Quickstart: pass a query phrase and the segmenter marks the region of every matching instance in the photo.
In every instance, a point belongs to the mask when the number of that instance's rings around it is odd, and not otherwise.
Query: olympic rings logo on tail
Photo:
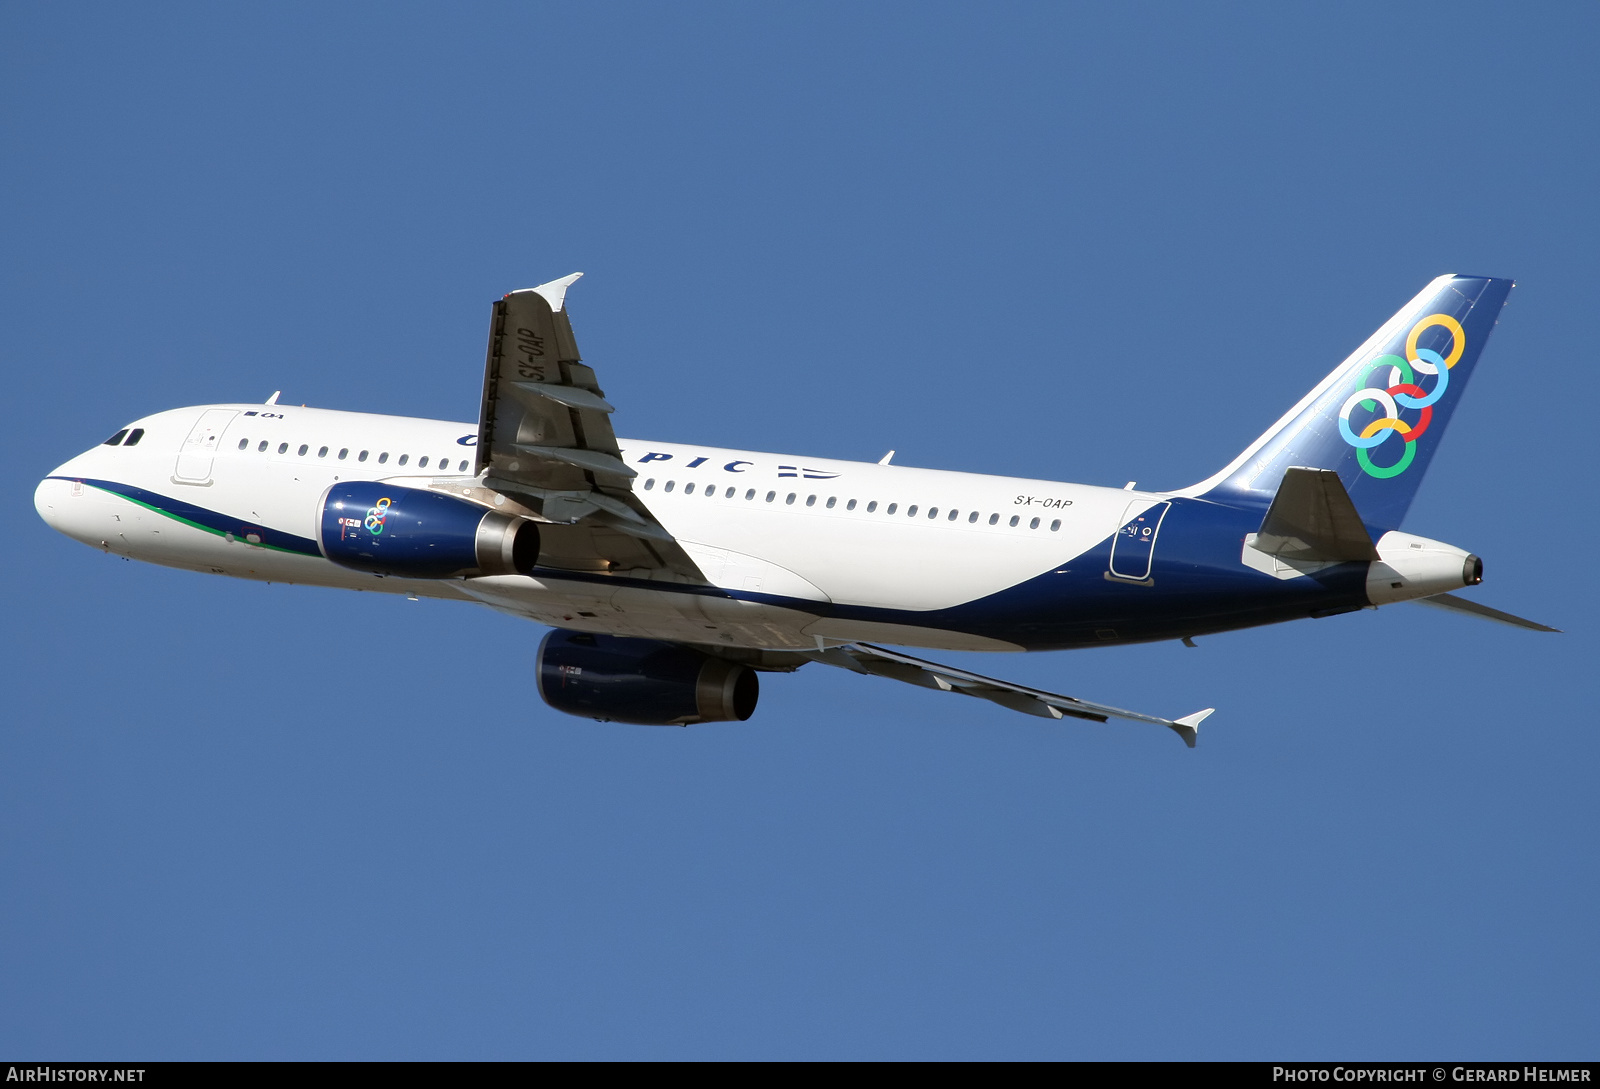
[[[1466,343],[1464,331],[1457,319],[1438,313],[1422,318],[1409,331],[1403,357],[1387,353],[1368,362],[1360,377],[1364,383],[1377,370],[1382,384],[1368,385],[1347,397],[1339,413],[1339,434],[1355,450],[1360,467],[1369,475],[1382,480],[1400,475],[1411,465],[1416,453],[1416,440],[1425,433],[1432,420],[1432,409],[1449,387],[1449,370],[1461,359]],[[1453,342],[1448,356],[1416,346],[1421,333],[1435,327],[1442,327],[1452,334]],[[1393,436],[1403,439],[1400,458],[1388,466],[1375,465],[1370,453]],[[1358,406],[1369,412],[1383,411],[1383,416],[1370,421],[1357,435],[1350,424],[1351,413]],[[1400,409],[1420,410],[1420,415],[1413,424],[1400,419]],[[1421,376],[1436,376],[1431,392],[1421,387]]]
[[[379,499],[375,505],[367,511],[364,521],[365,528],[375,536],[382,534],[387,514],[392,501],[387,496]]]

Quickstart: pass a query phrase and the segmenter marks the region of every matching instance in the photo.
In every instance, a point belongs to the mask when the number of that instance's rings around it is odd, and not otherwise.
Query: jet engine
[[[529,573],[537,562],[540,540],[537,524],[435,492],[374,482],[339,482],[323,495],[318,518],[319,546],[326,559],[343,566],[379,574],[411,578],[431,578]]]
[[[556,629],[547,635],[538,649],[536,668],[540,696],[554,709],[582,717],[644,725],[683,725],[719,721],[747,720],[755,710],[760,689],[755,671],[749,667],[720,659],[684,646],[652,640]]]

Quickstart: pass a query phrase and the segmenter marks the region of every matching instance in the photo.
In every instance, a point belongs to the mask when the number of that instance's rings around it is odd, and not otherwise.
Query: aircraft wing
[[[1210,708],[1173,720],[1129,711],[1068,696],[1056,694],[938,664],[863,642],[805,652],[810,659],[859,673],[877,675],[928,688],[977,697],[1020,712],[1056,720],[1066,716],[1103,723],[1112,717],[1164,726],[1178,733],[1189,747],[1195,747],[1198,725],[1215,710]]]
[[[575,273],[535,288],[514,291],[493,304],[477,448],[477,469],[488,489],[513,496],[551,524],[542,530],[541,564],[578,570],[675,572],[682,579],[703,583],[700,570],[632,492],[635,472],[622,461],[609,416],[614,410],[598,384],[594,371],[582,363],[564,305],[566,289],[583,274]]]

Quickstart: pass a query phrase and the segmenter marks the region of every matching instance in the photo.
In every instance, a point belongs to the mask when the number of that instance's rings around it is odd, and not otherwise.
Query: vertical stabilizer
[[[1365,524],[1387,530],[1399,527],[1513,284],[1509,279],[1446,275],[1434,280],[1261,437],[1218,474],[1176,494],[1263,506],[1270,504],[1290,466],[1335,471]]]

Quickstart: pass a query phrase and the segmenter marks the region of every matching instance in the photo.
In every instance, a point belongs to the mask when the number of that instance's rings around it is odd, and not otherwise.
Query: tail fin
[[[1336,471],[1365,523],[1380,529],[1398,529],[1513,284],[1511,280],[1447,275],[1434,280],[1263,435],[1218,474],[1178,494],[1263,506],[1271,502],[1288,468],[1297,466]]]

